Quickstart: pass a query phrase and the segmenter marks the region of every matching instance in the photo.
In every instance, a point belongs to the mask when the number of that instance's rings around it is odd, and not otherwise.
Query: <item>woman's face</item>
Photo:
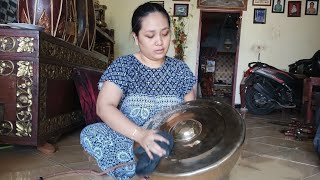
[[[141,54],[150,60],[154,60],[155,61],[159,60],[163,60],[168,50],[170,43],[171,38],[170,35],[170,30],[167,18],[165,16],[158,12],[154,12],[143,18],[141,24],[141,29],[137,36],[134,32],[133,34],[135,41],[135,43],[139,46]]]

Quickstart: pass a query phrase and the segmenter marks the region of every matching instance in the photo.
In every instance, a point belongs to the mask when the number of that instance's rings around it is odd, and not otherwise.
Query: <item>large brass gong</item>
[[[229,105],[225,103],[213,100],[194,100],[174,106],[169,109],[159,113],[148,123],[144,127],[154,129],[159,128],[163,130],[165,129],[173,135],[175,143],[170,156],[166,158],[162,159],[155,172],[152,174],[151,179],[155,179],[159,180],[166,179],[179,179],[184,180],[195,179],[199,180],[204,179],[220,179],[227,176],[239,158],[242,144],[245,138],[245,124],[239,113]]]

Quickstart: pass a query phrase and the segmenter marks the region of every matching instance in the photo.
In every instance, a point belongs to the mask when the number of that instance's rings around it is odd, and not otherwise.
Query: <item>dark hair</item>
[[[141,29],[141,25],[142,19],[151,13],[158,12],[162,14],[167,18],[169,26],[170,28],[170,17],[168,13],[160,4],[147,2],[141,5],[134,11],[131,22],[132,32],[134,32],[138,37],[138,34]]]

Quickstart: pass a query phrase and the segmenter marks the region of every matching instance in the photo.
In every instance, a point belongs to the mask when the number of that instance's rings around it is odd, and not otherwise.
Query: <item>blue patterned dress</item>
[[[118,58],[109,66],[100,79],[98,87],[101,91],[102,84],[106,81],[110,81],[116,84],[122,90],[123,94],[118,107],[123,114],[139,126],[143,126],[150,118],[160,111],[184,101],[184,96],[190,92],[196,81],[194,75],[183,61],[168,57],[166,57],[165,63],[159,68],[149,68],[141,63],[132,55],[126,55]],[[133,141],[113,130],[104,123],[97,123],[86,126],[82,131],[80,137],[81,144],[88,153],[95,157],[100,168],[105,170],[118,164],[134,161],[133,146]],[[109,175],[118,179],[125,179],[132,178],[135,174],[135,165],[129,165],[110,172]]]

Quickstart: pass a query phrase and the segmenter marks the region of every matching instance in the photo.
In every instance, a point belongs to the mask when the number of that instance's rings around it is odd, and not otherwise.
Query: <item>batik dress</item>
[[[133,55],[121,56],[113,62],[102,75],[98,85],[99,90],[101,90],[102,85],[106,80],[114,83],[122,90],[123,94],[118,107],[125,116],[139,126],[143,126],[146,122],[158,112],[164,110],[169,107],[183,102],[186,94],[190,92],[196,81],[194,75],[183,61],[168,57],[160,68],[150,68],[144,65]],[[96,123],[87,126],[81,131],[80,140],[82,145],[86,151],[96,159],[99,167],[104,170],[119,164],[134,161],[133,146],[133,140],[122,135],[113,130],[104,123]],[[109,173],[110,176],[120,179],[127,179],[135,176],[135,164],[119,168]]]

